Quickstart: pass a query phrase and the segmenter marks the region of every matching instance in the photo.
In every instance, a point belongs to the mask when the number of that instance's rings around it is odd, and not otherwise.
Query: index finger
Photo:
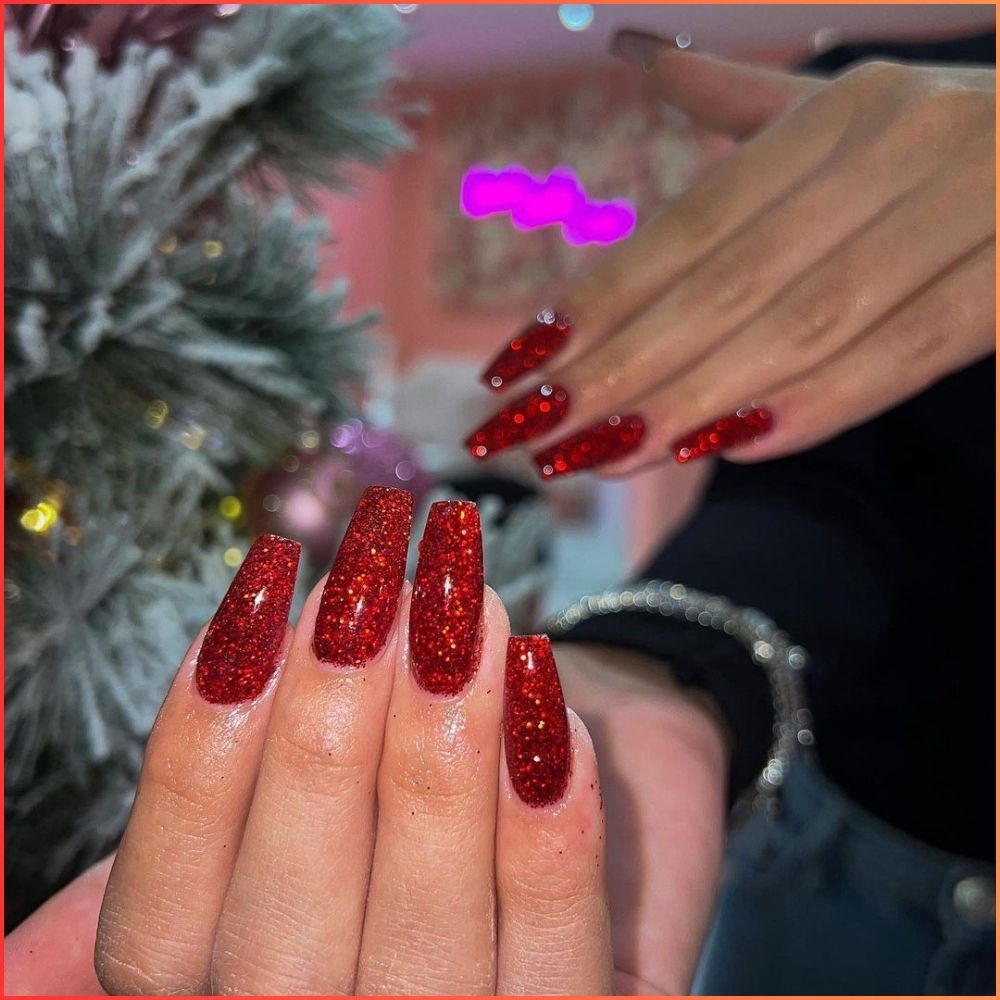
[[[116,858],[100,914],[95,959],[98,976],[108,993],[131,995],[153,993],[203,994],[208,990],[213,937],[253,792],[276,681],[293,633],[287,623],[299,555],[299,544],[273,535],[263,535],[254,543],[213,620],[185,657],[150,735],[132,813]]]

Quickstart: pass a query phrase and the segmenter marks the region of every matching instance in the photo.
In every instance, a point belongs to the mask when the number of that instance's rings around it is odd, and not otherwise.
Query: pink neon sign
[[[571,167],[557,166],[543,179],[534,178],[524,166],[514,164],[497,172],[481,164],[469,168],[463,176],[460,194],[460,208],[470,218],[481,218],[508,212],[515,228],[526,230],[551,225],[561,225],[563,238],[573,246],[593,243],[608,244],[626,238],[636,226],[636,212],[632,203],[624,199],[605,202],[591,201]]]

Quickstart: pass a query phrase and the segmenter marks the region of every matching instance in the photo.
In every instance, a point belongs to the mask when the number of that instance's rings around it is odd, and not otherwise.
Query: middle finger
[[[356,992],[366,994],[493,993],[496,973],[494,842],[504,658],[509,628],[502,605],[492,591],[484,591],[479,523],[475,505],[459,501],[434,504],[429,515],[412,592],[407,650],[399,660],[387,722],[379,782],[379,820]]]

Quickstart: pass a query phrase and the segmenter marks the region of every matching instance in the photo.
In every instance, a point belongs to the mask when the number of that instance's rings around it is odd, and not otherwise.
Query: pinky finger
[[[820,366],[768,394],[767,402],[777,416],[774,430],[747,447],[726,452],[726,458],[735,462],[752,462],[781,457],[813,447],[913,397],[941,378],[987,356],[993,349],[995,318],[995,247],[992,242],[976,250],[913,297],[888,318]]]
[[[514,636],[509,640],[504,705],[504,752],[498,801],[496,866],[499,916],[497,995],[605,995],[612,992],[612,955],[604,865],[604,815],[593,744],[579,717],[566,710],[549,642],[546,636]]]

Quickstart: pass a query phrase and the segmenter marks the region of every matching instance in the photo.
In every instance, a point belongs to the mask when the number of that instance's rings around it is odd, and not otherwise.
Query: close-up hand
[[[97,931],[96,968],[104,991],[115,994],[184,993],[607,993],[613,988],[605,862],[605,807],[590,738],[576,716],[566,711],[547,639],[509,637],[506,615],[494,593],[483,588],[478,520],[474,504],[448,502],[432,507],[413,591],[402,580],[411,504],[403,491],[371,490],[363,499],[327,583],[313,589],[294,632],[285,625],[298,556],[295,544],[267,535],[257,541],[213,621],[185,658],[151,735],[133,812],[110,875]],[[722,740],[708,712],[676,696],[664,682],[607,669],[616,656],[566,648],[573,686],[606,748],[616,839],[610,869],[616,910],[617,989],[625,992],[687,989],[710,910],[722,841]],[[107,867],[71,887],[24,927],[10,949],[16,982],[19,955],[85,936]],[[86,971],[79,954],[63,951],[43,972],[32,962],[33,992]]]
[[[478,459],[529,441],[543,479],[593,467],[617,476],[671,457],[682,463],[732,447],[734,460],[755,461],[804,450],[878,414],[992,351],[994,248],[994,75],[992,69],[906,66],[880,62],[864,64],[831,81],[735,64],[680,49],[644,33],[622,32],[615,43],[619,54],[646,69],[663,99],[698,125],[743,143],[562,295],[509,343],[483,373],[486,386],[505,395],[501,410],[468,438],[467,446]],[[507,391],[520,377],[533,386],[527,394]]]

